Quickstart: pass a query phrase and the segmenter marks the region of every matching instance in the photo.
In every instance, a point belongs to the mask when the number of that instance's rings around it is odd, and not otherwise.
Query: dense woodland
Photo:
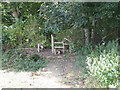
[[[72,42],[71,47],[72,53],[76,53],[78,56],[77,64],[85,69],[90,76],[94,78],[94,83],[98,83],[98,87],[115,87],[115,88],[119,87],[119,80],[118,76],[120,75],[119,72],[119,59],[120,31],[120,3],[116,2],[117,3],[111,2],[113,3],[105,2],[96,2],[92,3],[88,2],[14,2],[6,3],[4,2],[0,4],[0,6],[2,9],[2,33],[3,65],[4,69],[9,68],[10,68],[11,60],[10,58],[14,59],[19,62],[18,58],[22,61],[26,60],[26,63],[31,66],[25,69],[19,67],[19,70],[27,70],[27,69],[32,67],[32,66],[33,65],[29,64],[29,60],[27,61],[28,57],[27,57],[23,51],[16,50],[16,49],[21,48],[37,48],[37,44],[39,43],[43,45],[44,45],[45,49],[50,49],[51,47],[51,34],[55,36],[58,41],[62,40],[63,38],[67,38]],[[30,57],[28,58],[33,60],[37,59],[40,58],[40,59],[39,63],[35,64],[32,62],[36,68],[33,70],[37,70],[40,67],[44,67],[45,65],[44,66],[45,61],[43,61],[44,57],[40,57],[36,55],[28,56]],[[17,65],[15,63],[12,67]],[[20,53],[22,53],[22,56],[20,56]],[[16,57],[13,57],[15,53]],[[26,66],[24,64],[22,67]],[[42,58],[42,63],[41,61]]]

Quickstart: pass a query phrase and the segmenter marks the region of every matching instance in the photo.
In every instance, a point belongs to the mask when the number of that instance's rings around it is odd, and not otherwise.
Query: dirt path
[[[0,88],[69,88],[69,86],[62,84],[59,82],[59,78],[57,77],[55,77],[51,75],[52,76],[48,75],[50,76],[44,74],[38,75],[32,75],[32,73],[30,72],[16,72],[18,73],[12,72],[8,72],[0,71],[0,76],[1,74],[0,81]]]
[[[78,84],[75,82],[75,78],[76,79],[81,77],[79,71],[75,65],[75,59],[74,55],[61,55],[53,56],[51,55],[51,51],[46,51],[43,53],[44,52],[39,53],[35,52],[38,54],[47,57],[45,58],[49,58],[49,61],[47,67],[44,68],[39,70],[40,71],[34,72],[8,72],[1,70],[0,71],[0,88],[70,88],[75,87],[73,86]],[[34,53],[36,53],[32,51],[28,52],[31,53],[29,52]],[[81,85],[83,84],[81,80]],[[70,81],[71,79],[72,81],[72,82]]]

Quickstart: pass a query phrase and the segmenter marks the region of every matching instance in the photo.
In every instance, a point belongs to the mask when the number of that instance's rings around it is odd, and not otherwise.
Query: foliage
[[[46,59],[41,56],[34,54],[30,56],[28,55],[27,54],[24,50],[18,49],[13,49],[15,50],[10,50],[4,53],[2,61],[2,68],[4,69],[8,69],[12,70],[13,68],[13,70],[22,71],[37,71],[38,69],[46,66]]]
[[[86,87],[91,87],[112,88],[118,88],[119,84],[118,80],[119,74],[119,60],[118,43],[115,41],[110,41],[105,45],[107,46],[102,45],[94,46],[94,47],[90,45],[87,46],[82,48],[76,52],[78,54],[76,64],[77,66],[84,69],[82,72],[84,73],[83,77],[86,74],[90,76],[91,77],[90,79],[86,79],[85,83],[89,83],[87,84],[94,83]]]
[[[50,42],[48,41],[50,40],[46,39],[46,36],[44,35],[44,31],[41,27],[43,26],[39,25],[39,20],[38,22],[37,17],[33,16],[29,17],[29,18],[25,23],[24,31],[26,35],[25,34],[26,38],[25,37],[26,41],[27,42],[23,43],[29,47],[36,47],[37,43],[43,44],[45,47],[46,45],[45,44]]]
[[[44,27],[43,23],[43,19],[41,18],[39,18],[39,14],[37,10],[38,10],[41,4],[42,3],[34,3],[22,2],[24,3],[20,2],[20,3],[18,2],[14,3],[16,2],[12,2],[8,3],[1,3],[2,7],[1,6],[2,10],[2,15],[3,23],[2,21],[3,29],[3,49],[7,49],[21,47],[35,47],[38,45],[35,43],[39,43],[44,45],[45,46],[50,46],[50,41],[47,39],[46,38],[47,36],[45,32],[44,31],[43,27]],[[19,19],[20,20],[16,21],[14,16],[13,15],[13,9],[16,8],[17,8],[20,15]]]
[[[101,19],[100,23],[102,21],[104,21],[107,25],[109,20],[110,21],[112,19],[116,23],[114,27],[112,22],[110,22],[109,21],[109,26],[110,24],[112,28],[117,27],[118,27],[118,23],[115,21],[119,20],[119,15],[117,11],[118,11],[118,4],[120,3],[102,3],[104,2],[98,3],[86,3],[76,2],[78,3],[74,2],[66,2],[68,3],[63,2],[57,3],[59,4],[54,3],[50,2],[52,3],[42,3],[42,4],[39,10],[40,12],[40,16],[41,16],[45,19],[45,23],[47,27],[46,28],[55,30],[56,28],[56,31],[62,30],[73,27],[76,28],[84,27],[87,28],[93,28],[92,25],[92,21],[95,19]],[[108,28],[103,24],[101,23],[100,27],[101,26],[102,26],[106,28]],[[117,18],[114,18],[115,17]]]
[[[25,21],[20,21],[8,27],[6,26],[4,26],[3,31],[3,40],[2,38],[3,42],[3,46],[5,46],[2,48],[6,49],[10,48],[25,47],[36,47],[37,45],[37,43],[43,44],[43,45],[47,43],[49,44],[50,43],[48,39],[46,39],[46,35],[45,37],[43,29],[39,28],[40,26],[39,27],[38,22],[35,17],[31,17],[28,21],[24,22]]]
[[[4,45],[12,48],[16,47],[24,42],[25,36],[25,32],[23,31],[24,29],[23,30],[24,24],[25,23],[21,21],[21,22],[15,24],[9,27],[7,27],[7,26],[3,28],[3,43]]]
[[[93,46],[91,45],[90,45],[83,47],[79,50],[76,50],[75,54],[76,53],[77,54],[76,59],[77,59],[75,63],[78,68],[80,68],[84,75],[86,74],[88,69],[86,68],[87,64],[86,61],[87,57],[86,56],[90,54],[93,49]]]
[[[61,33],[63,37],[69,37],[73,42],[75,47],[80,47],[84,45],[84,29],[86,29],[93,30],[94,34],[94,40],[92,41],[96,42],[102,39],[117,29],[120,25],[119,20],[120,22],[120,17],[118,11],[119,3],[104,3],[106,2],[97,3],[69,2],[57,2],[59,3],[49,2],[24,2],[18,3],[20,2],[12,2],[8,3],[1,3],[2,7],[2,20],[3,26],[7,26],[8,30],[7,31],[3,29],[4,37],[3,35],[4,41],[2,42],[10,42],[6,44],[3,46],[11,47],[15,47],[20,45],[28,47],[36,47],[35,43],[39,43],[44,44],[49,47],[50,45],[50,34],[59,32]],[[14,17],[13,14],[13,8],[18,8],[18,9],[20,16],[18,21],[16,22]],[[78,38],[73,38],[77,35],[73,32],[78,32],[76,31],[81,32],[83,33],[79,35],[80,37],[78,42]],[[12,28],[12,30],[9,30],[10,26],[14,26],[15,22],[16,24],[17,22],[21,23],[22,27],[18,24],[15,26],[18,28]],[[115,33],[114,38],[111,39],[116,39],[117,38],[116,31]],[[67,31],[70,31],[69,36],[67,33],[63,34],[63,33]],[[95,26],[91,25],[94,20],[95,22]],[[111,36],[107,38],[109,42],[110,38]],[[8,31],[10,31],[11,34],[8,34]],[[16,34],[16,32],[18,33],[20,34]],[[20,42],[18,42],[19,40],[20,38]]]
[[[116,43],[112,41],[113,42],[109,42],[106,47],[102,46],[100,46],[96,47],[96,50],[91,52],[87,57],[86,61],[88,66],[87,67],[89,71],[90,76],[94,77],[97,81],[99,86],[98,87],[116,88],[118,88],[119,84],[118,80],[119,74],[118,68],[119,60],[118,55],[119,57],[118,52],[118,48],[117,43]]]
[[[9,3],[5,2],[1,2],[2,7],[1,5],[2,11],[2,22],[5,26],[9,26],[15,23],[15,18],[13,17],[13,13],[12,9],[14,8],[18,8],[19,13],[20,15],[19,19],[22,19],[22,21],[26,21],[30,16],[35,15],[33,16],[37,16],[40,14],[36,11],[38,10],[41,3],[40,1],[40,3],[36,2],[38,3],[34,2],[30,3],[32,2],[11,2]]]
[[[117,33],[116,29],[119,28],[120,22],[119,24],[120,17],[118,11],[119,3],[107,3],[103,2],[99,3],[90,3],[72,2],[60,2],[56,4],[57,3],[49,3],[45,2],[47,3],[42,3],[40,9],[39,8],[40,16],[44,18],[44,23],[45,27],[44,27],[46,31],[49,30],[54,32],[54,33],[69,29],[81,31],[82,31],[83,33],[84,29],[89,29],[90,32],[92,29],[93,35],[93,40],[91,40],[89,41],[93,44],[96,44],[100,42],[100,41],[104,39],[109,39],[105,41],[114,40],[119,36],[116,33],[114,36],[113,32]],[[84,37],[84,33],[83,35],[79,35],[83,37],[81,42],[83,46],[83,44],[85,40]],[[114,37],[111,37],[111,32]],[[92,37],[91,35],[87,37]],[[95,22],[94,26],[93,23],[93,22]]]

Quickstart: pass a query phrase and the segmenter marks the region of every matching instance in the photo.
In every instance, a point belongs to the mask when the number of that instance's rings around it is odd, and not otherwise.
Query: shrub
[[[43,57],[36,54],[30,55],[32,56],[27,55],[27,54],[24,50],[18,49],[13,49],[15,50],[10,50],[4,53],[2,61],[2,69],[8,69],[12,70],[13,69],[18,71],[22,71],[20,70],[25,71],[37,71],[38,69],[46,66],[46,59]]]
[[[89,71],[88,71],[90,75],[90,76],[94,77],[97,81],[99,85],[99,87],[115,88],[117,88],[119,85],[118,79],[119,75],[118,66],[120,58],[117,57],[119,57],[118,50],[118,46],[116,42],[112,41],[113,42],[109,42],[106,46],[106,47],[103,48],[103,46],[98,46],[96,47],[96,51],[92,51],[86,58],[88,59],[86,59],[88,67],[87,65],[87,67]]]
[[[47,37],[49,36],[47,36],[42,28],[39,27],[42,27],[38,24],[38,20],[33,17],[29,18],[29,19],[25,21],[21,21],[21,20],[10,26],[4,26],[3,29],[2,36],[3,48],[4,50],[16,48],[23,47],[36,47],[37,44],[35,43],[39,43],[42,44],[46,46],[50,46],[51,44],[48,38]]]

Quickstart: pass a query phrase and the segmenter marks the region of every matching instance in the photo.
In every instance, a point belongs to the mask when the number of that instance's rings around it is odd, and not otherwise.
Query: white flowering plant
[[[88,73],[91,74],[89,75],[95,78],[99,84],[98,87],[114,88],[118,88],[119,86],[119,75],[120,77],[119,68],[120,58],[118,50],[118,44],[114,41],[112,41],[110,42],[106,45],[104,49],[103,50],[103,46],[100,46],[96,47],[96,50],[91,52],[92,53],[87,56],[86,55],[86,60],[88,71],[89,69]]]

